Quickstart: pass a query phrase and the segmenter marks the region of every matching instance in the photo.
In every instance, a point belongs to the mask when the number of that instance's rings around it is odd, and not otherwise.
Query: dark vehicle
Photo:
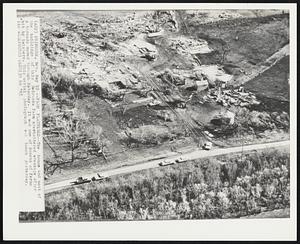
[[[91,180],[92,182],[97,181],[103,181],[103,180],[107,178],[103,176],[102,176],[98,173],[97,174],[98,178],[94,177],[91,178]]]
[[[201,147],[205,150],[211,150],[212,148],[212,143],[210,142],[205,142],[203,146]]]
[[[183,157],[180,157],[176,159],[175,162],[177,163],[181,163],[187,161],[187,159]]]
[[[91,180],[86,179],[88,178],[78,177],[76,180],[76,181],[71,182],[72,184],[77,185],[91,182]]]

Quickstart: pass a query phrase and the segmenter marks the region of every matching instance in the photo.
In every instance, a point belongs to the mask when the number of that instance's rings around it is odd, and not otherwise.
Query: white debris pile
[[[155,59],[158,53],[158,52],[155,46],[147,42],[144,38],[144,36],[138,36],[137,38],[129,40],[130,41],[124,42],[119,44],[119,52],[125,55],[132,55],[137,56],[151,60]]]
[[[220,9],[213,10],[209,9],[211,10],[188,10],[187,9],[186,14],[188,14],[188,20],[198,24],[204,24],[218,21],[226,19],[233,19],[242,17],[243,16],[236,11],[234,10],[218,10]]]
[[[178,24],[176,20],[175,13],[175,11],[171,10],[160,10],[155,12],[153,16],[154,20],[157,24],[159,26],[160,26],[167,31],[172,32],[176,32],[178,29]]]
[[[176,50],[181,54],[185,54],[183,55],[190,54],[201,54],[213,52],[211,48],[209,48],[207,41],[203,40],[196,40],[192,39],[182,36],[179,37],[174,38],[170,38],[170,42],[169,44],[171,49]]]
[[[244,88],[242,87],[235,89],[227,89],[221,90],[220,86],[218,90],[214,89],[211,89],[208,94],[202,99],[206,100],[204,101],[213,100],[222,105],[225,107],[233,105],[243,107],[249,107],[252,105],[258,105],[261,103],[259,102],[254,94],[250,92],[245,92]]]
[[[204,90],[209,87],[208,86],[208,82],[206,78],[200,72],[192,70],[183,70],[175,69],[169,70],[171,69],[166,69],[166,70],[157,74],[157,77],[161,79],[164,82],[178,86],[180,86],[186,89],[191,90],[197,90],[199,91]]]
[[[226,84],[233,79],[233,76],[229,74],[226,74],[224,70],[220,66],[216,65],[200,65],[202,66],[197,66],[195,69],[201,73],[208,81],[211,85],[215,85],[218,83],[224,83]]]
[[[114,63],[106,63],[106,66],[100,66],[98,63],[80,62],[77,67],[73,70],[73,74],[77,74],[76,84],[94,84],[109,92],[125,91],[129,89],[141,89],[142,87],[141,80],[141,76],[138,71],[136,71],[127,65],[122,65],[118,62]]]
[[[66,21],[67,26],[68,30],[72,31],[76,31],[82,38],[88,41],[93,38],[99,39],[116,40],[119,42],[127,40],[134,37],[136,33],[149,33],[149,28],[154,30],[155,32],[158,28],[156,23],[154,23],[153,17],[153,13],[147,14],[143,12],[139,14],[133,11],[126,13],[121,13],[117,16],[108,14],[103,15],[99,15],[92,21],[86,24],[86,20],[81,22],[76,19],[73,24],[70,20]]]
[[[165,33],[164,30],[159,30],[161,31],[152,32],[148,33],[147,37],[148,35],[148,38],[153,38],[161,36]]]

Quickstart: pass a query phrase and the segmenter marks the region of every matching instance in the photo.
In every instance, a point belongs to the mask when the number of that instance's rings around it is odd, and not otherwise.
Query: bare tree
[[[70,118],[64,120],[63,123],[64,129],[60,135],[63,140],[70,145],[71,157],[71,162],[74,162],[75,159],[78,159],[78,154],[75,158],[75,150],[79,148],[84,142],[86,138],[86,137],[81,134],[83,134],[80,129],[80,125],[83,121],[81,119],[75,118],[72,116],[68,117]],[[84,157],[85,158],[88,156]],[[82,159],[84,158],[79,158]]]
[[[88,142],[92,146],[88,149],[91,154],[101,157],[101,156],[106,160],[107,160],[107,156],[105,152],[106,145],[105,140],[102,135],[103,130],[101,126],[93,124],[93,123],[90,119],[89,121],[92,126],[90,126],[87,128],[86,129],[86,133],[89,138],[90,138]]]
[[[225,60],[226,62],[227,55],[230,49],[229,48],[228,44],[222,44],[222,55],[221,64],[224,64]]]
[[[67,157],[59,150],[54,148],[56,147],[52,145],[44,135],[44,140],[54,155],[53,160],[44,160],[47,164],[46,170],[49,174],[53,174],[57,169],[61,169],[67,164],[72,164],[75,160],[80,159],[87,159],[89,155],[87,149],[83,154],[77,150],[85,144],[86,138],[85,134],[81,130],[81,128],[85,122],[85,119],[76,117],[72,114],[64,115],[61,117],[56,119],[55,132],[60,140],[60,147],[66,145],[70,153]]]

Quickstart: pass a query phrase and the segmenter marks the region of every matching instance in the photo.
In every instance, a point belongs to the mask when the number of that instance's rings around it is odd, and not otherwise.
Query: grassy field
[[[289,60],[290,56],[286,56],[279,60],[276,64],[266,71],[252,80],[245,83],[245,88],[250,91],[254,92],[256,94],[270,106],[273,102],[273,106],[271,108],[277,107],[278,109],[282,108],[287,111],[286,107],[289,103],[290,95],[290,87],[288,82],[289,78],[289,74],[290,64]]]

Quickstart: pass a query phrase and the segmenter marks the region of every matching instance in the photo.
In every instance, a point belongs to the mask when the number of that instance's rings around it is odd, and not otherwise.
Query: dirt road
[[[102,177],[108,177],[117,175],[126,174],[151,168],[160,167],[159,164],[162,160],[166,160],[170,161],[175,162],[175,160],[181,157],[186,161],[191,160],[208,157],[233,153],[236,153],[256,150],[260,150],[268,148],[276,147],[289,146],[290,141],[279,141],[281,142],[276,142],[260,144],[248,145],[236,147],[217,149],[212,150],[208,151],[199,149],[192,152],[181,154],[174,156],[168,157],[164,159],[155,160],[135,165],[123,167],[103,172],[99,172]],[[48,193],[63,189],[65,188],[72,187],[71,181],[76,179],[70,179],[63,181],[57,183],[51,184],[45,186],[45,193]],[[96,173],[88,175],[82,176],[84,178],[90,179],[93,177],[98,178]]]

